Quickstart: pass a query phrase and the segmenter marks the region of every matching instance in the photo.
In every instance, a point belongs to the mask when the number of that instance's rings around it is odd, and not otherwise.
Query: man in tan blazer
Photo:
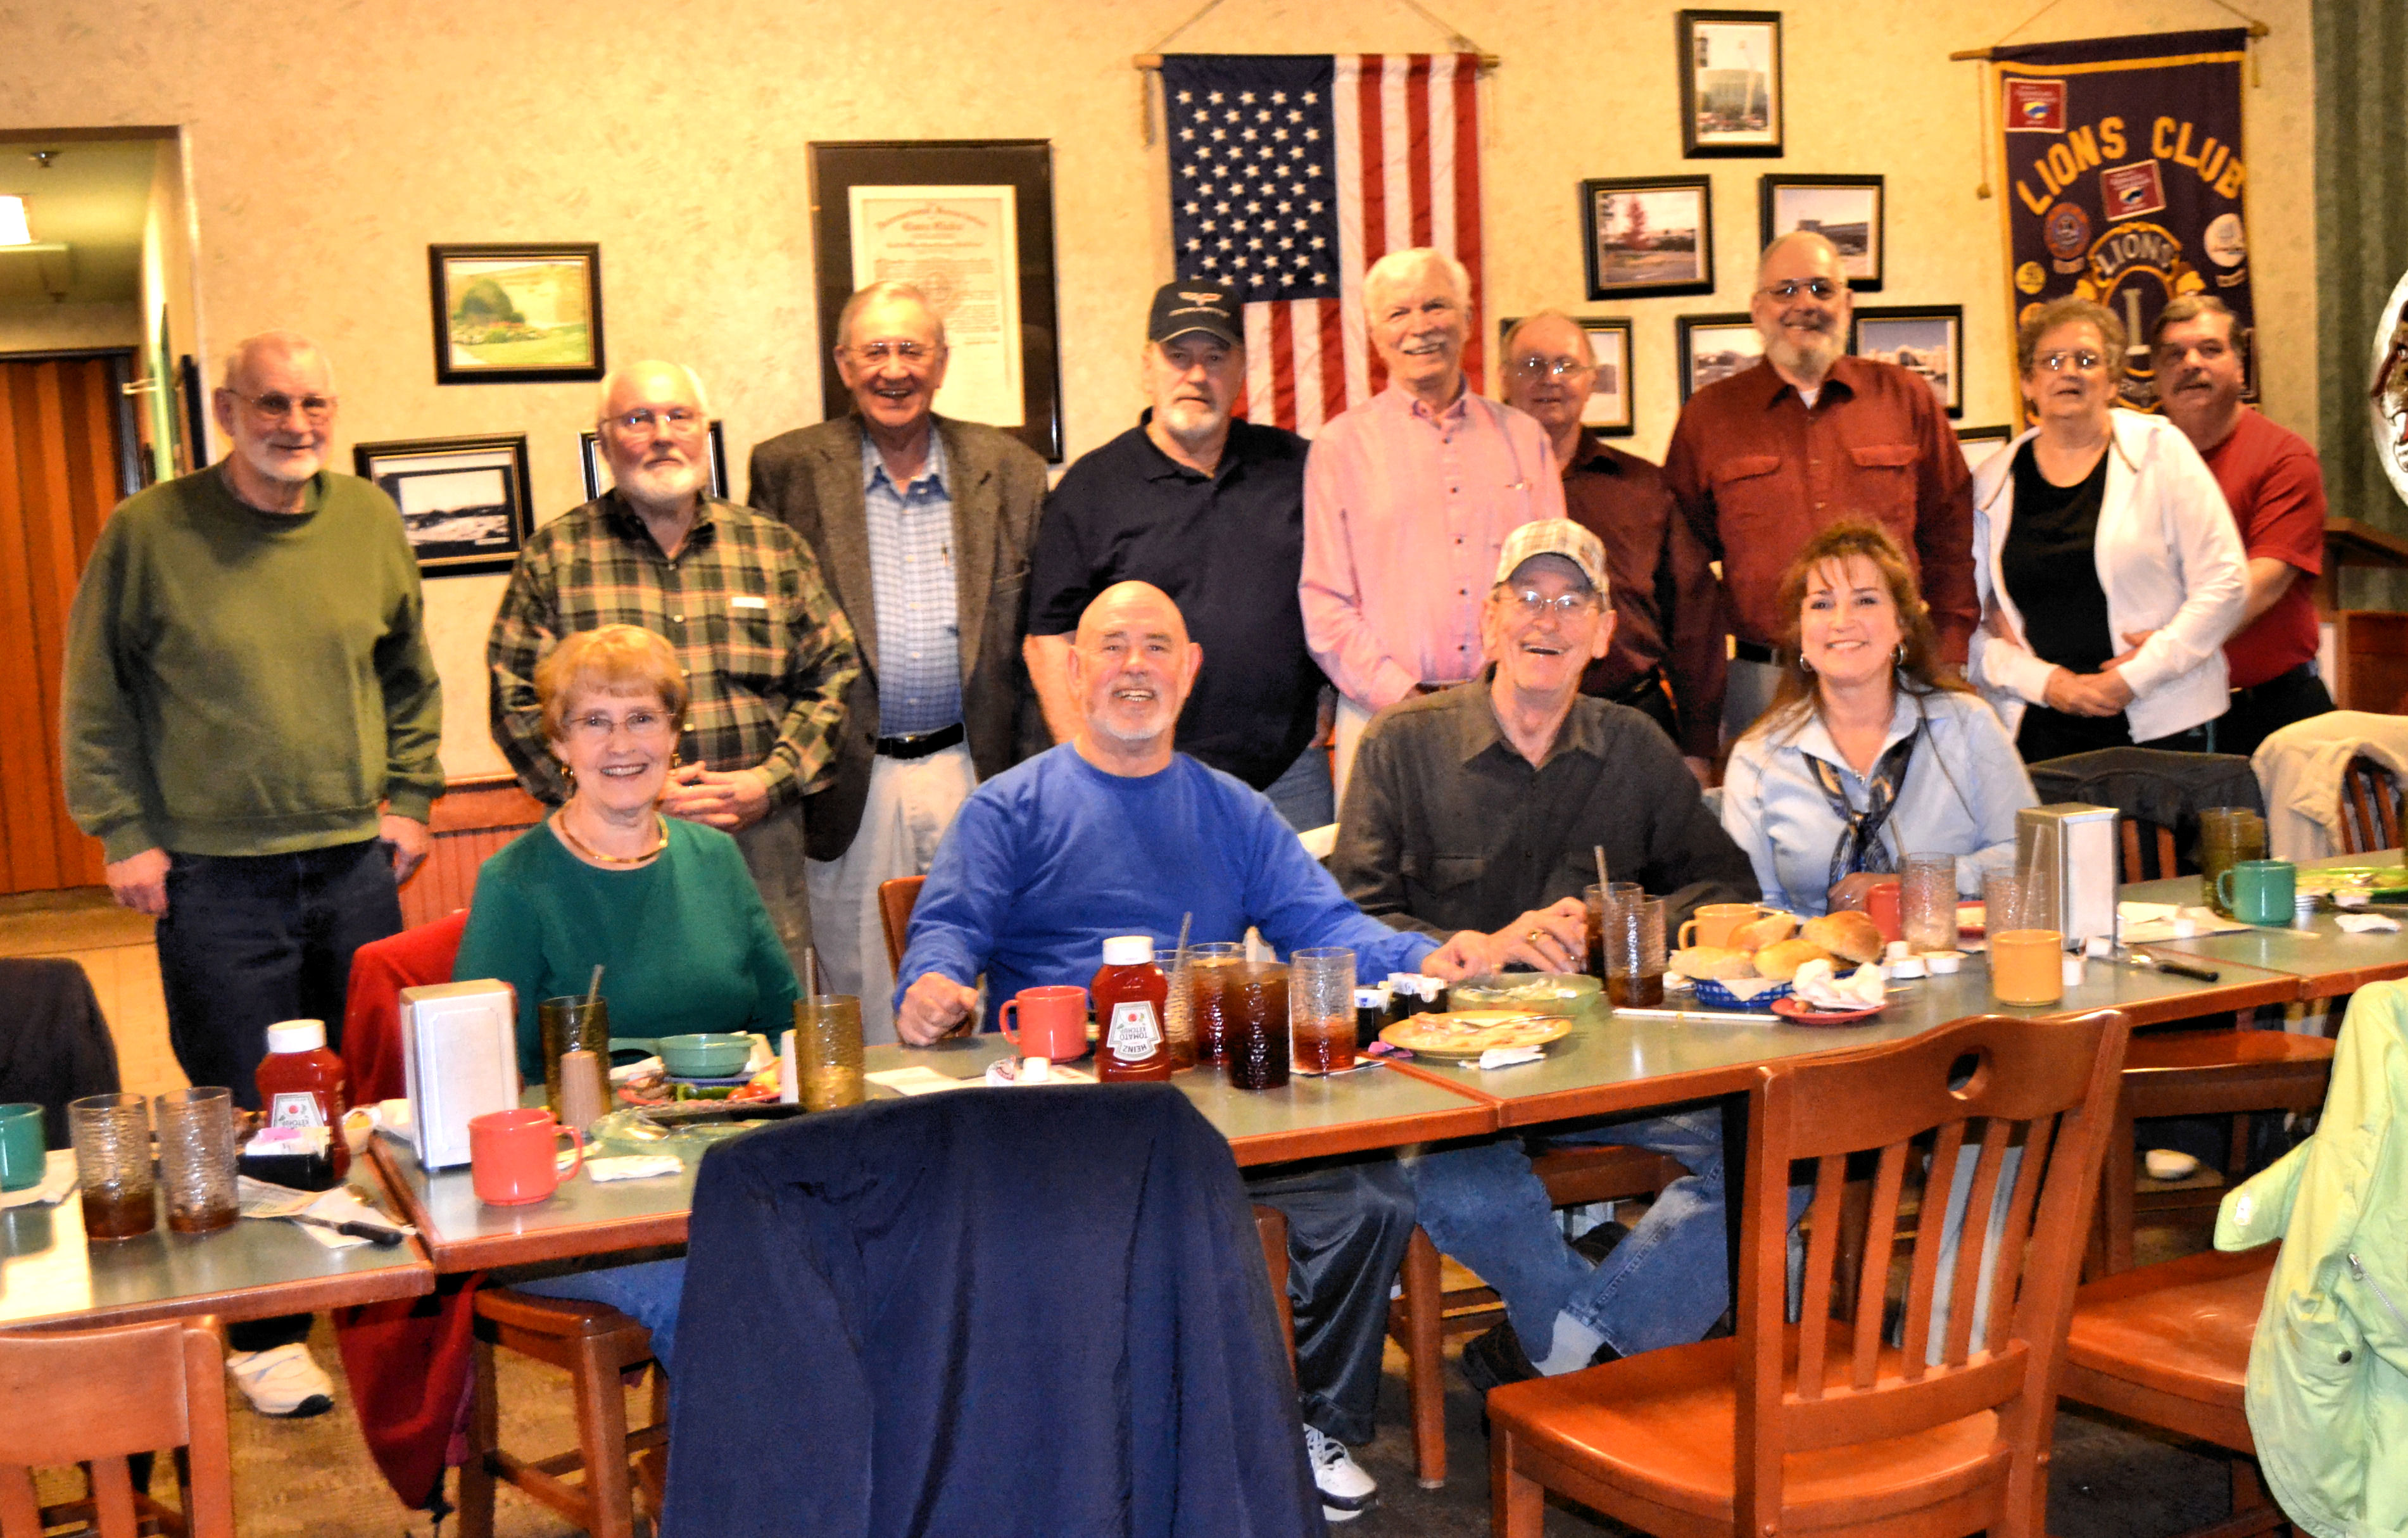
[[[855,403],[846,418],[788,432],[756,446],[751,463],[750,504],[787,523],[808,544],[857,636],[864,668],[846,694],[831,784],[805,803],[810,903],[825,992],[858,996],[867,1041],[892,1041],[891,982],[877,910],[877,886],[887,879],[924,873],[957,808],[976,783],[1047,742],[1022,662],[1025,583],[1037,519],[1047,488],[1042,460],[996,428],[938,417],[931,410],[948,361],[942,322],[922,294],[904,283],[877,282],[852,295],[840,316],[833,359]]]

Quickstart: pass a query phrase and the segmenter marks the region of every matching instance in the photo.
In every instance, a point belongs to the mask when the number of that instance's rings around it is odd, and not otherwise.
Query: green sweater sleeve
[[[104,525],[76,593],[70,611],[64,674],[62,734],[66,800],[73,819],[85,833],[103,841],[105,859],[114,862],[160,845],[161,838],[149,825],[149,812],[158,804],[133,692],[124,678],[122,627],[125,618],[126,544],[123,526],[114,517]]]
[[[422,581],[396,510],[392,525],[393,545],[401,566],[400,591],[386,635],[377,643],[374,662],[384,697],[388,747],[385,793],[388,812],[423,822],[429,819],[432,801],[444,793],[445,780],[438,754],[442,714],[439,679],[426,637]]]

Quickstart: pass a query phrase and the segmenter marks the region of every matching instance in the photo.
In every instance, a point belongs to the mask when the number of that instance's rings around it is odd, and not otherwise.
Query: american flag
[[[1482,295],[1476,55],[1166,56],[1163,67],[1176,278],[1229,284],[1247,298],[1248,416],[1306,434],[1383,387],[1384,374],[1366,334],[1359,280],[1371,265],[1390,251],[1430,245],[1454,255],[1470,271],[1471,290],[1464,367],[1476,387],[1482,377]]]

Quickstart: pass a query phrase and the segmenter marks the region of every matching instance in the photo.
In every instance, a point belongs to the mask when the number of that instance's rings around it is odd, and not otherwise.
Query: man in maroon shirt
[[[1922,378],[1898,366],[1848,356],[1851,302],[1841,257],[1827,237],[1801,230],[1774,240],[1763,252],[1750,311],[1767,347],[1758,365],[1698,391],[1684,407],[1668,453],[1664,474],[1697,537],[1720,559],[1735,647],[1721,719],[1734,738],[1768,705],[1778,672],[1772,653],[1798,617],[1777,612],[1776,589],[1791,558],[1816,531],[1846,518],[1868,518],[1887,528],[1916,567],[1921,592],[1941,638],[1942,660],[1961,668],[1979,615],[1973,575],[1971,477],[1937,395]]]
[[[1720,712],[1698,702],[1721,698],[1725,663],[1719,598],[1707,553],[1678,511],[1659,467],[1604,442],[1580,420],[1598,377],[1595,357],[1585,331],[1569,316],[1551,309],[1517,322],[1504,339],[1504,398],[1544,428],[1561,471],[1569,516],[1598,537],[1606,552],[1615,625],[1610,651],[1584,670],[1580,691],[1636,708],[1661,724],[1702,783],[1709,783],[1718,746]]]
[[[2238,524],[2247,555],[2247,582],[2243,625],[2225,644],[2232,696],[2229,712],[2214,724],[2216,752],[2250,755],[2265,736],[2286,725],[2332,710],[2332,700],[2315,668],[2321,631],[2308,583],[2298,579],[2321,574],[2326,502],[2316,453],[2309,443],[2242,403],[2245,368],[2235,339],[2236,316],[2213,295],[2177,297],[2159,313],[2154,331],[2154,364],[2164,414],[2192,441],[2212,471]]]

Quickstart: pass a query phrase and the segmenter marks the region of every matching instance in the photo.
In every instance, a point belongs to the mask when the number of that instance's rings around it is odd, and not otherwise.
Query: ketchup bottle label
[[[1107,1029],[1107,1047],[1111,1054],[1125,1062],[1134,1063],[1150,1060],[1159,1049],[1162,1040],[1160,1025],[1154,1005],[1149,1001],[1139,1000],[1114,1003]]]
[[[317,1096],[310,1092],[280,1092],[272,1096],[268,1109],[268,1125],[280,1128],[323,1127],[325,1122]]]

